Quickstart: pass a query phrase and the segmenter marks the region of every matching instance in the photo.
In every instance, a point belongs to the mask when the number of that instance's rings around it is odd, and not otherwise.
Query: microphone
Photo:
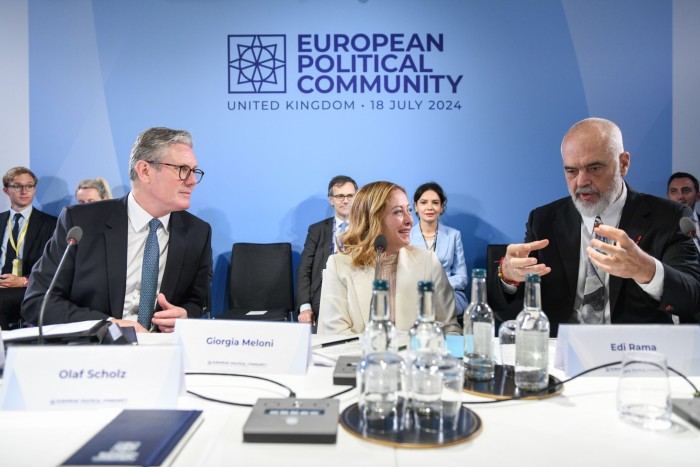
[[[83,233],[82,229],[78,226],[74,226],[68,231],[66,240],[68,244],[61,259],[43,299],[40,309],[38,321],[38,345],[44,345],[43,332],[43,325],[45,310],[49,296],[53,290],[59,273],[72,246],[75,246],[81,240]]]
[[[700,242],[698,239],[695,225],[692,219],[687,217],[680,218],[680,227],[683,234],[687,236],[693,240],[698,253],[700,253]]]
[[[378,278],[380,263],[380,258],[382,253],[386,250],[387,244],[387,240],[384,235],[380,234],[374,241],[374,249],[377,254],[375,269],[374,280],[377,280]]]

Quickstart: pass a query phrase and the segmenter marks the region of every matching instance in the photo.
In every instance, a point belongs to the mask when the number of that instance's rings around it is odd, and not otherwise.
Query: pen
[[[321,348],[344,344],[350,342],[357,340],[359,340],[359,336],[354,336],[356,337],[352,337],[332,342],[326,343],[321,344]]]

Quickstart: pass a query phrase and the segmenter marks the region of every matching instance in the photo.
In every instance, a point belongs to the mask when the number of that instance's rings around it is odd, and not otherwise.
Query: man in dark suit
[[[134,326],[139,333],[157,329],[163,332],[173,332],[176,319],[200,317],[207,305],[212,271],[211,226],[187,212],[194,187],[204,174],[198,168],[189,132],[164,128],[152,128],[140,134],[132,148],[130,163],[131,193],[124,198],[68,207],[61,213],[55,233],[29,280],[28,290],[22,306],[22,317],[33,323],[37,322],[41,303],[67,244],[66,234],[75,225],[83,229],[82,239],[70,252],[63,270],[58,275],[55,291],[46,310],[45,324],[109,318],[123,326]]]
[[[299,310],[298,322],[316,323],[320,306],[320,302],[322,279],[322,273],[325,268],[328,257],[337,251],[338,245],[336,239],[348,226],[349,216],[353,198],[357,190],[357,183],[350,177],[339,175],[330,180],[328,187],[328,199],[334,210],[334,216],[314,224],[309,227],[297,272],[297,284],[296,303]]]
[[[31,270],[40,257],[56,226],[56,218],[40,211],[32,206],[38,179],[32,171],[24,167],[13,167],[3,177],[3,192],[10,198],[11,210],[0,213],[0,224],[4,233],[0,255],[0,263],[2,270],[0,276],[0,328],[6,330],[18,323],[20,319],[20,309]]]
[[[667,200],[636,192],[622,181],[630,166],[630,154],[624,150],[620,129],[610,120],[591,118],[575,124],[564,137],[561,148],[565,175],[571,196],[540,207],[531,212],[526,227],[525,243],[508,245],[507,252],[500,265],[493,289],[502,291],[492,297],[494,308],[503,310],[498,317],[503,320],[514,318],[522,306],[523,282],[527,273],[542,274],[541,294],[543,309],[551,321],[551,334],[556,337],[559,323],[672,323],[671,313],[689,317],[700,309],[700,271],[693,243],[680,232],[679,222],[682,217],[691,215],[687,207]],[[604,288],[591,289],[591,285],[596,278]],[[599,299],[597,303],[588,299],[597,295]]]

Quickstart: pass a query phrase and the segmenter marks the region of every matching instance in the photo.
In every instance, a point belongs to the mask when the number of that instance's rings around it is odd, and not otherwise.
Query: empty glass
[[[428,352],[421,352],[416,355],[410,368],[411,405],[415,427],[421,430],[440,433],[456,430],[459,419],[464,381],[464,371],[462,361],[448,354],[443,354]]]
[[[508,320],[501,324],[498,331],[501,359],[501,364],[508,366],[507,370],[512,371],[515,364],[516,340],[515,341],[516,321],[514,320]]]
[[[406,409],[406,371],[403,359],[395,353],[389,352],[374,352],[364,356],[357,368],[357,381],[360,394],[358,405],[360,416],[360,428],[367,433],[397,432],[403,429]]]
[[[619,416],[624,420],[651,430],[665,429],[671,426],[671,414],[672,410],[666,358],[663,354],[656,352],[635,352],[625,352],[620,374],[617,395],[617,408]]]

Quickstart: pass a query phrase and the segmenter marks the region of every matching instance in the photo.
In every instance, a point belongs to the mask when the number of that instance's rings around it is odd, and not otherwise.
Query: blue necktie
[[[342,243],[340,239],[340,235],[344,233],[348,226],[348,221],[344,221],[340,223],[338,230],[337,241],[338,246],[337,244],[339,250],[342,250]]]
[[[138,314],[138,323],[147,329],[151,327],[151,320],[154,312],[158,279],[159,263],[159,247],[157,235],[157,231],[161,223],[158,219],[154,218],[149,222],[149,231],[144,250],[142,269],[141,287]]]

